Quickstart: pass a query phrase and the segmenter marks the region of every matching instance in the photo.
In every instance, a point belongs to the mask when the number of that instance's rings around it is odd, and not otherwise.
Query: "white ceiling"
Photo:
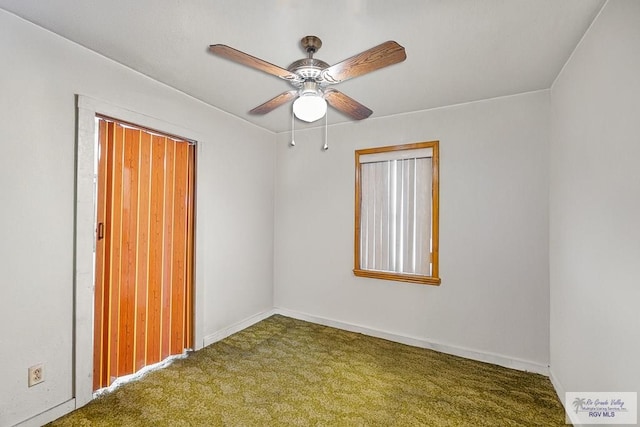
[[[373,118],[548,88],[603,5],[605,0],[336,0],[313,1],[287,0],[0,0],[0,7],[220,109],[276,132],[289,131],[291,110],[289,103],[264,116],[251,116],[247,111],[291,87],[278,78],[212,55],[206,50],[210,44],[225,44],[285,68],[292,62],[306,56],[298,41],[307,34],[322,38],[323,46],[315,56],[331,65],[387,40],[395,40],[406,48],[406,61],[339,84],[336,88],[373,110]],[[349,121],[345,116],[331,109],[328,114],[329,124]]]

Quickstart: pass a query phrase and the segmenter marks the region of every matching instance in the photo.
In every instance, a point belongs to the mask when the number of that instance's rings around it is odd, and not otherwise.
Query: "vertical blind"
[[[361,159],[361,198],[360,229],[360,265],[362,269],[431,276],[431,217],[432,161],[431,157],[420,157],[392,159],[377,158],[371,155],[371,161],[367,162]]]

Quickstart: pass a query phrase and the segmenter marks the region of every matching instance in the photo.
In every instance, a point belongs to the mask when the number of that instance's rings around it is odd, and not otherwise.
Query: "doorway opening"
[[[109,386],[116,378],[134,373],[146,366],[154,364],[193,347],[194,218],[195,145],[192,141],[103,116],[95,117],[97,134],[96,163],[96,208],[93,379],[93,390]]]

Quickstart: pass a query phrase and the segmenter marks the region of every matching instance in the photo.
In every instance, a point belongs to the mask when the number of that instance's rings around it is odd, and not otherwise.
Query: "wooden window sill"
[[[377,279],[398,281],[405,282],[414,283],[437,286],[441,285],[441,279],[437,277],[416,275],[377,271],[368,270],[354,269],[353,271],[354,275],[361,277],[377,278]]]

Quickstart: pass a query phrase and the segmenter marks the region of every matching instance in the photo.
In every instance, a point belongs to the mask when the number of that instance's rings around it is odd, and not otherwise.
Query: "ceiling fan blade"
[[[334,84],[371,72],[390,65],[404,61],[406,57],[405,49],[395,41],[388,41],[358,54],[341,62],[331,66],[322,71],[322,78],[329,83]]]
[[[251,110],[249,114],[265,114],[270,112],[276,108],[295,98],[298,95],[296,90],[291,91],[285,92],[278,95],[270,100]]]
[[[253,68],[289,81],[301,81],[301,78],[297,75],[285,69],[235,49],[225,45],[219,44],[209,46],[209,51],[214,54],[241,64]]]
[[[331,88],[324,91],[326,101],[334,108],[342,112],[356,120],[361,120],[367,118],[372,114],[372,110],[371,110],[353,99],[341,92]]]

